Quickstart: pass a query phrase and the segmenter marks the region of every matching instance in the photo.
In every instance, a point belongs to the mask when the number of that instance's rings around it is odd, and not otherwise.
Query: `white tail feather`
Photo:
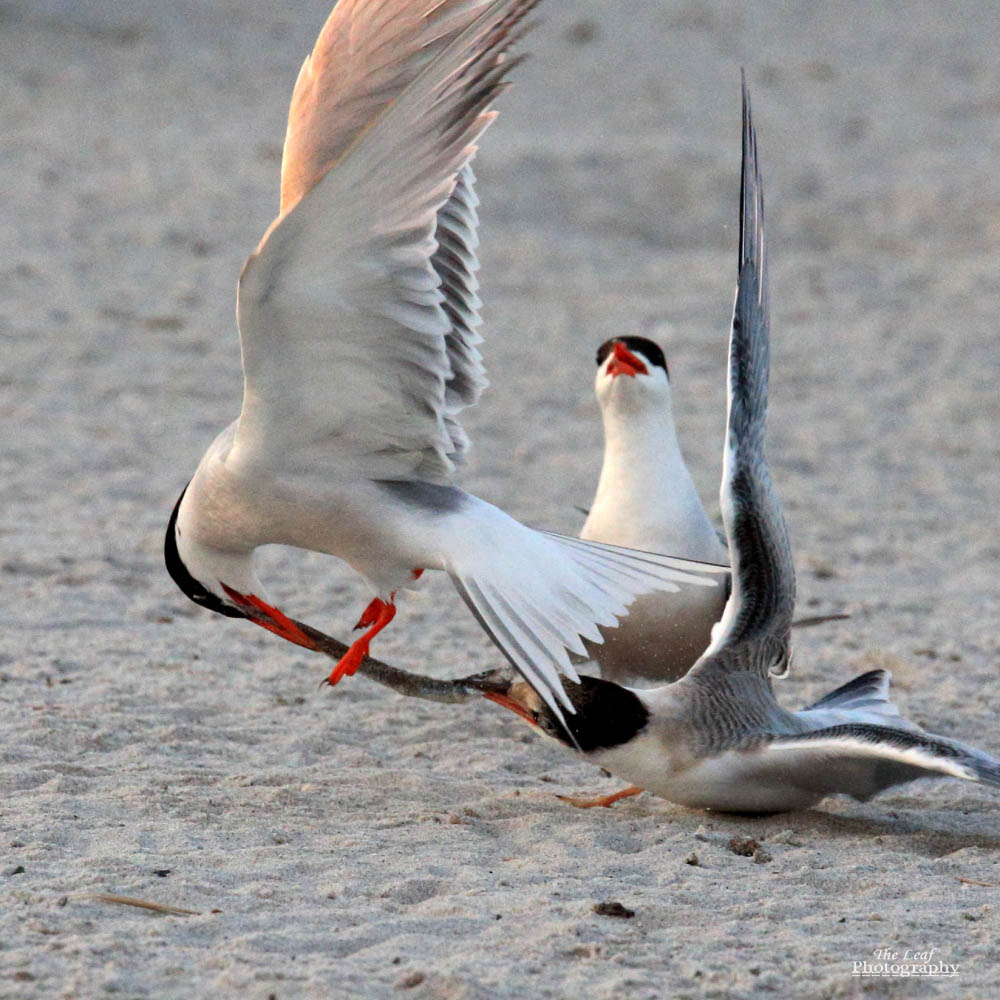
[[[596,644],[603,641],[597,627],[615,627],[637,596],[656,591],[678,591],[682,585],[716,587],[729,568],[530,530],[518,526],[520,537],[468,548],[450,569],[456,587],[495,643],[562,721],[562,709],[575,711],[561,684],[561,677],[579,680],[566,651],[585,656],[581,636]]]

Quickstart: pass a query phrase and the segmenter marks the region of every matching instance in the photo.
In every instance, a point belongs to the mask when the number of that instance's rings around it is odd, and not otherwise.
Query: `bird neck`
[[[646,413],[621,413],[609,407],[603,411],[605,439],[604,457],[598,487],[582,537],[610,543],[660,551],[690,558],[717,560],[725,552],[705,511],[684,461],[669,405]]]

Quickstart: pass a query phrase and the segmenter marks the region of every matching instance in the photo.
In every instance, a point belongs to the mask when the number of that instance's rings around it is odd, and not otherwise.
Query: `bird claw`
[[[350,676],[355,674],[364,658],[368,655],[371,640],[394,619],[396,609],[394,603],[374,598],[362,614],[359,627],[368,626],[368,630],[352,644],[333,669],[327,679],[330,686],[336,685],[345,675]]]
[[[362,640],[358,641],[345,654],[333,669],[325,681],[329,686],[333,687],[345,676],[353,676],[361,662],[368,652],[368,644],[361,645]]]
[[[384,613],[386,605],[382,600],[376,597],[369,604],[363,612],[357,623],[354,627],[355,631],[370,627],[378,621],[380,615]]]

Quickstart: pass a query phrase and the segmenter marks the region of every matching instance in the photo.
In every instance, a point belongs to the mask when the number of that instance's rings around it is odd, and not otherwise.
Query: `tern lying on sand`
[[[744,84],[739,280],[729,349],[728,410],[721,505],[733,568],[732,591],[710,644],[686,677],[658,688],[636,690],[586,676],[565,688],[577,711],[565,717],[572,739],[530,687],[518,680],[505,691],[484,694],[567,745],[575,746],[590,760],[637,786],[586,804],[603,805],[644,789],[686,806],[738,812],[772,812],[810,807],[828,794],[845,793],[864,800],[885,789],[923,777],[948,776],[1000,786],[1000,761],[969,746],[927,733],[901,717],[888,697],[889,673],[878,670],[859,676],[801,712],[786,711],[775,699],[770,675],[785,673],[790,656],[790,635],[795,595],[794,566],[781,509],[766,463],[764,443],[769,365],[769,316],[762,192],[748,95]]]
[[[357,625],[366,630],[331,671],[330,684],[357,670],[374,636],[394,618],[396,593],[415,585],[425,569],[445,571],[487,632],[557,718],[574,710],[559,678],[577,679],[567,653],[584,654],[581,638],[601,642],[597,626],[613,627],[640,593],[717,586],[726,569],[534,531],[453,484],[468,444],[457,415],[477,401],[486,382],[479,352],[474,176],[469,165],[514,60],[508,56],[537,0],[340,0],[301,69],[293,94],[283,156],[279,215],[245,265],[239,282],[238,313],[245,382],[241,416],[211,444],[170,517],[165,544],[166,563],[175,582],[193,601],[222,615],[245,618],[307,649],[328,648],[270,602],[254,570],[255,549],[272,542],[332,554],[349,563],[374,594]]]

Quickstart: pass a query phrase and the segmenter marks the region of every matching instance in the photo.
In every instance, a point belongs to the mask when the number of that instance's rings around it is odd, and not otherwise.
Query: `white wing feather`
[[[675,592],[682,586],[717,587],[716,577],[727,575],[729,568],[520,528],[514,545],[506,544],[507,533],[492,533],[487,518],[482,518],[483,530],[458,553],[449,571],[457,588],[486,631],[561,721],[563,708],[575,711],[561,684],[562,675],[577,682],[578,676],[565,651],[585,656],[581,637],[600,644],[603,640],[596,626],[615,627],[638,595],[654,591]]]
[[[303,63],[292,94],[282,159],[280,217],[287,214],[414,79],[451,42],[491,4],[488,0],[338,0],[317,38],[313,50]]]
[[[336,470],[338,476],[449,481],[465,440],[452,415],[481,389],[481,368],[474,344],[479,302],[475,296],[474,211],[471,171],[465,172],[479,136],[496,114],[489,109],[512,62],[504,55],[516,37],[517,25],[537,0],[496,0],[488,4],[444,4],[451,24],[479,8],[479,14],[430,59],[418,57],[419,70],[369,124],[324,144],[306,142],[309,130],[290,131],[291,152],[286,158],[282,200],[295,205],[277,220],[243,270],[238,305],[245,378],[244,404],[233,447],[250,461],[276,463],[280,469]],[[433,264],[445,244],[460,266],[443,279]],[[336,163],[295,201],[295,195],[313,178],[324,155]],[[397,3],[374,3],[368,19],[387,14]],[[311,69],[304,68],[297,88],[311,86]],[[444,244],[436,238],[442,208]]]

